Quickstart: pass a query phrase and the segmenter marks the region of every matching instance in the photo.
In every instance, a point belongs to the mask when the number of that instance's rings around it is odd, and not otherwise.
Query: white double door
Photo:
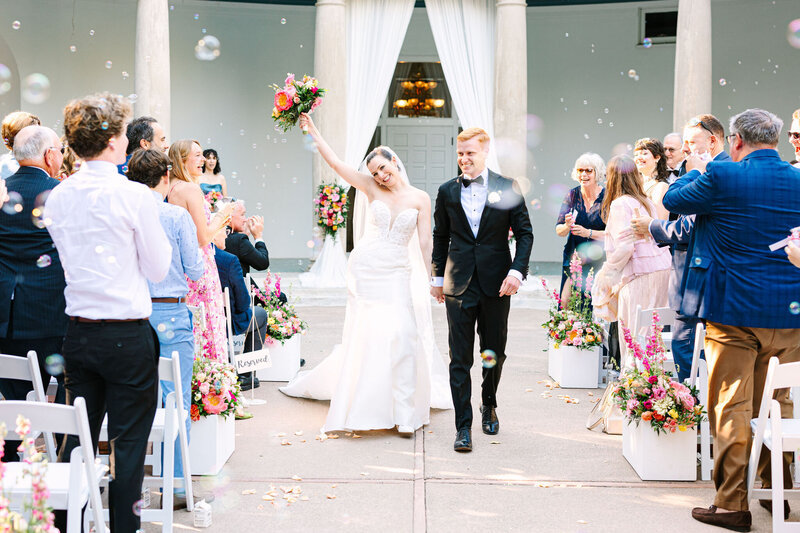
[[[455,141],[457,130],[453,124],[437,125],[434,120],[429,124],[402,124],[403,118],[398,125],[395,120],[385,126],[385,133],[386,144],[395,151],[405,165],[412,185],[426,191],[434,202],[439,187],[442,183],[458,175]]]

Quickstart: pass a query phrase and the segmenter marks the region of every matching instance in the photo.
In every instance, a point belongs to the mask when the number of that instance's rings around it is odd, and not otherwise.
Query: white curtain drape
[[[462,127],[478,127],[484,129],[494,141],[494,90],[495,82],[494,63],[495,41],[495,0],[426,0],[425,5],[447,85]],[[494,170],[500,172],[493,141],[487,165]]]
[[[347,96],[347,145],[344,159],[350,166],[357,167],[365,156],[383,108],[414,6],[414,0],[347,0],[347,49],[348,53]]]

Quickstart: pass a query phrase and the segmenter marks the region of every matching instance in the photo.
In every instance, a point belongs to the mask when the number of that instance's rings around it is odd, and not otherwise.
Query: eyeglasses
[[[733,145],[733,143],[735,140],[738,134],[734,134],[736,133],[732,134],[731,134],[725,137],[729,145]]]
[[[699,126],[706,130],[708,132],[713,135],[715,135],[713,131],[701,120],[696,118],[691,120],[688,124],[689,127],[695,127]]]
[[[584,174],[582,173],[590,174],[594,172],[596,170],[593,168],[576,168],[575,171],[577,175]]]
[[[680,151],[680,149],[671,147],[666,147],[664,148],[665,152],[673,153],[674,152]]]
[[[800,139],[800,132],[795,132],[789,131],[791,132],[787,132],[787,134],[790,140],[796,140]]]
[[[45,154],[42,155],[46,155],[47,152],[51,150],[58,150],[63,155],[65,152],[66,147],[64,146],[60,146],[62,147],[49,147],[45,150]]]

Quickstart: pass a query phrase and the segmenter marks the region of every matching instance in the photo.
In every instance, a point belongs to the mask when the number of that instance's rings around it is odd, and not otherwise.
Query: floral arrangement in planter
[[[267,313],[268,318],[267,327],[267,342],[276,341],[283,343],[297,334],[304,334],[308,328],[307,323],[299,318],[293,306],[289,304],[287,299],[281,291],[281,277],[277,275],[273,276],[269,270],[265,281],[265,291],[257,287],[252,288],[256,305],[263,307]]]
[[[201,416],[218,415],[225,417],[235,412],[241,403],[240,396],[241,392],[236,369],[233,365],[218,360],[201,357],[194,360],[192,383],[192,401],[190,409],[190,417],[192,421],[198,421]]]
[[[294,74],[288,73],[282,88],[273,83],[272,87],[275,91],[274,102],[272,117],[276,123],[276,129],[280,129],[284,132],[289,131],[298,121],[301,113],[312,113],[321,103],[326,90],[318,86],[318,80],[305,74],[301,81],[296,80]]]
[[[658,433],[685,431],[696,426],[704,419],[704,407],[698,403],[698,389],[671,380],[671,374],[663,369],[664,349],[658,315],[654,312],[652,325],[645,350],[633,340],[630,330],[621,324],[625,340],[635,359],[641,362],[642,369],[634,368],[623,373],[612,392],[612,396],[617,406],[621,408],[626,418],[638,425],[640,421],[649,422],[654,431]]]
[[[583,290],[582,271],[582,263],[578,254],[574,252],[570,264],[570,277],[573,288],[567,301],[562,301],[557,290],[549,288],[545,280],[541,278],[542,284],[551,301],[548,320],[541,326],[547,330],[549,339],[554,343],[554,347],[558,349],[561,345],[572,346],[582,349],[590,349],[603,344],[602,327],[593,319],[590,289],[592,284],[593,272],[588,273],[585,290]]]
[[[54,515],[47,503],[50,494],[45,479],[48,461],[45,455],[37,450],[34,439],[31,435],[29,420],[21,416],[17,416],[15,432],[23,439],[18,449],[24,456],[24,475],[30,478],[33,491],[32,502],[26,502],[24,513],[9,510],[9,500],[0,492],[0,531],[12,533],[22,532],[45,533],[58,533],[58,529],[54,527]],[[4,423],[0,428],[0,460],[4,454],[3,447],[7,431]],[[0,461],[0,481],[5,473],[5,464]]]
[[[218,191],[209,191],[205,196],[205,200],[209,203],[210,209],[213,213],[217,211],[217,203],[224,198],[223,197],[222,193]]]
[[[315,213],[317,226],[321,228],[324,234],[335,238],[337,231],[344,228],[346,224],[346,217],[348,210],[348,201],[347,192],[349,187],[345,187],[337,184],[321,184],[318,189],[318,198],[314,200],[315,206]]]

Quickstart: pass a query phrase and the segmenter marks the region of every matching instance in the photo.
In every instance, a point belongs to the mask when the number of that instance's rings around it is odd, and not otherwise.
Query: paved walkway
[[[457,532],[480,531],[630,532],[653,528],[684,532],[720,530],[697,523],[689,515],[691,507],[711,504],[714,490],[709,482],[679,483],[642,483],[621,454],[621,437],[585,430],[583,422],[602,390],[548,390],[544,330],[539,326],[547,317],[541,294],[530,296],[528,305],[516,305],[511,311],[508,356],[499,392],[500,433],[496,436],[483,435],[477,420],[473,430],[474,452],[460,455],[451,450],[454,434],[452,411],[433,411],[430,424],[408,439],[392,431],[361,432],[323,441],[315,439],[327,411],[327,403],[286,397],[277,390],[279,383],[262,383],[254,395],[267,401],[266,405],[253,407],[254,419],[236,422],[236,451],[218,477],[195,477],[195,490],[201,494],[213,493],[213,524],[209,531],[315,531]],[[298,308],[311,329],[303,339],[303,354],[309,367],[318,364],[340,338],[344,308],[323,299],[318,304]],[[440,350],[446,353],[446,323],[443,306],[434,306],[435,329]],[[770,531],[769,514],[756,505],[753,531]],[[190,513],[176,512],[176,530],[193,529]],[[473,368],[473,384],[478,383],[480,367]],[[579,400],[568,404],[560,395]],[[473,405],[477,410],[479,395],[473,395]],[[328,299],[340,296],[333,290]],[[144,530],[158,530],[150,524]]]

